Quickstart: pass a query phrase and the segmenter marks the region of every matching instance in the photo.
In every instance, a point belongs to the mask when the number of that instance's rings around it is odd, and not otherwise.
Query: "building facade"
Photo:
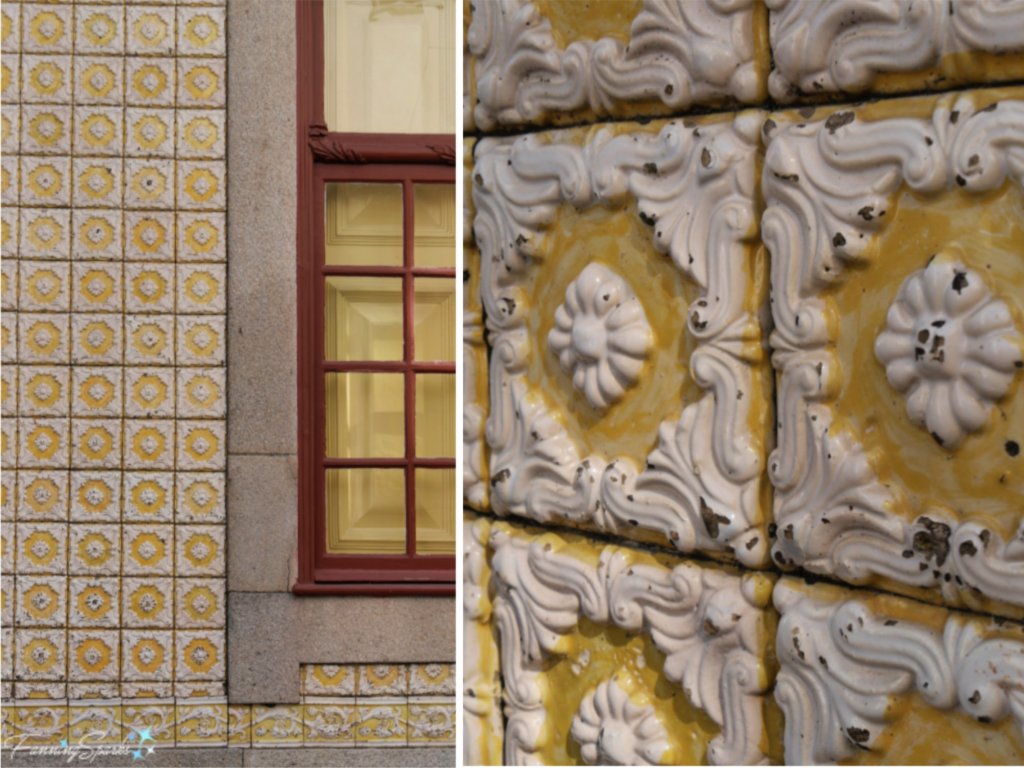
[[[306,374],[303,286],[313,256],[305,251],[337,206],[310,219],[300,186],[320,159],[317,148],[337,137],[304,113],[302,40],[318,34],[321,58],[325,48],[323,3],[215,2],[3,3],[3,731],[5,764],[42,764],[27,749],[86,743],[128,747],[103,759],[122,765],[140,757],[159,764],[453,765],[455,730],[454,538],[446,544],[441,506],[454,498],[454,481],[426,486],[413,520],[440,520],[432,542],[410,552],[439,552],[430,590],[372,575],[345,582],[313,571],[314,550],[302,545],[305,522],[315,519],[303,487],[313,459],[302,446],[311,424],[300,411]],[[338,4],[326,14],[348,13],[372,31],[398,18],[411,41],[431,39],[419,2],[358,16],[359,3]],[[391,171],[454,176],[454,150],[439,163],[385,161]],[[450,259],[454,284],[455,232],[439,231],[431,242]],[[355,30],[327,45],[328,54],[348,55]],[[324,172],[343,175],[354,166],[339,159],[323,164]],[[454,463],[454,448],[431,454],[433,464]],[[365,43],[358,51],[369,63],[380,51]]]

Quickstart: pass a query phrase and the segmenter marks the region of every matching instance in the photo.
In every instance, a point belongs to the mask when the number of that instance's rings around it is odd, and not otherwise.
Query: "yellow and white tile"
[[[133,417],[172,418],[175,414],[175,382],[173,368],[138,368],[134,367],[125,369],[125,386],[126,392],[125,409],[126,415]]]
[[[206,212],[202,213],[177,213],[178,261],[221,262],[226,261],[225,214],[216,212]]]
[[[115,106],[122,105],[124,101],[124,58],[109,56],[76,56],[74,62],[75,79],[73,96],[75,105],[92,105]]]
[[[120,55],[125,51],[124,18],[118,7],[107,5],[84,5],[76,8],[75,16],[76,30],[74,45],[76,55]]]
[[[78,365],[116,365],[122,363],[124,354],[122,320],[120,316],[108,314],[76,314],[71,315],[71,363]]]
[[[119,417],[123,415],[122,398],[122,370],[117,367],[72,367],[71,402],[71,416],[76,417]]]
[[[71,466],[76,469],[111,469],[121,467],[122,421],[118,419],[73,419],[71,425],[72,430],[71,441],[72,450],[71,457]]]
[[[115,577],[80,578],[71,577],[69,581],[69,609],[68,626],[73,627],[115,627],[119,626],[120,604],[120,579]]]
[[[356,699],[352,697],[330,697],[315,696],[304,698],[303,705],[304,744],[308,746],[327,747],[354,747],[357,715]]]
[[[225,477],[223,473],[206,472],[190,474],[179,472],[176,475],[177,494],[176,523],[211,524],[225,522]]]
[[[174,527],[169,525],[124,525],[122,529],[123,571],[124,575],[153,576],[171,576],[174,572]]]
[[[131,365],[173,365],[175,361],[174,338],[175,317],[171,315],[148,315],[138,316],[128,315],[125,320],[126,344],[126,352],[125,363]]]
[[[225,346],[225,322],[223,317],[211,316],[178,316],[177,321],[178,365],[197,366],[223,365],[226,361]]]
[[[69,415],[70,405],[69,369],[65,366],[21,366],[20,371],[20,412],[22,416],[37,417],[65,417]]]
[[[179,698],[176,707],[176,742],[178,747],[225,747],[228,743],[228,706],[225,698],[194,698],[185,703]]]
[[[173,107],[175,90],[175,60],[171,58],[137,58],[131,57],[126,60],[126,105],[142,107]]]
[[[133,628],[174,628],[174,580],[170,578],[125,578],[122,582],[122,607],[121,616],[122,626]]]
[[[71,270],[72,275],[71,305],[74,312],[121,312],[123,308],[122,291],[122,265],[117,263],[74,263]]]
[[[68,520],[69,504],[69,477],[66,471],[26,471],[18,472],[18,491],[20,495],[18,505],[18,520],[25,522],[59,522]]]
[[[175,669],[175,680],[185,682],[202,681],[206,680],[215,681],[224,679],[226,663],[225,656],[225,631],[185,631],[175,631],[176,660]]]
[[[175,28],[174,9],[170,7],[150,6],[129,6],[126,13],[127,53],[131,55],[152,56],[167,56],[175,54]]]
[[[408,747],[408,729],[409,709],[408,700],[404,697],[383,697],[366,698],[357,698],[356,747]]]
[[[19,358],[21,363],[67,364],[69,349],[69,316],[65,314],[34,314],[20,313],[18,317],[19,323]]]
[[[120,472],[86,472],[72,471],[70,475],[70,521],[78,523],[118,523],[121,518],[121,487],[122,477]]]
[[[225,73],[225,64],[223,59],[196,59],[182,58],[177,60],[177,103],[179,107],[198,108],[211,108],[224,107],[226,102],[225,95],[226,88]]]
[[[138,212],[125,211],[125,260],[130,261],[168,261],[174,259],[174,214],[155,211]]]
[[[119,631],[70,630],[68,634],[69,680],[99,682],[118,680],[120,671],[119,655],[120,649]]]
[[[174,647],[173,632],[153,630],[122,630],[122,663],[121,680],[140,683],[140,691],[145,689],[144,683],[172,682],[174,670]]]
[[[60,575],[66,572],[67,564],[67,525],[52,523],[19,523],[14,527],[18,548],[16,561],[18,574]]]
[[[86,524],[72,523],[69,527],[69,556],[68,573],[74,576],[117,576],[120,570],[121,530],[117,524]]]
[[[180,578],[175,580],[175,606],[176,610],[175,627],[185,629],[209,629],[225,627],[225,583],[223,579],[214,578],[206,579],[186,579]]]
[[[251,715],[251,738],[253,748],[268,747],[288,747],[301,746],[303,742],[303,717],[302,706],[283,705],[270,707],[258,705],[253,705]]]
[[[204,526],[182,525],[176,527],[176,540],[175,571],[178,576],[195,577],[206,577],[223,576],[225,572],[225,526]]]
[[[63,627],[67,625],[67,579],[62,576],[39,576],[19,575],[17,579],[17,589],[15,623],[18,627]]]
[[[72,197],[73,205],[77,208],[89,207],[102,208],[120,208],[123,198],[123,162],[121,158],[99,157],[76,157],[73,164],[74,186]]]
[[[122,155],[124,143],[123,130],[124,113],[122,107],[96,106],[89,107],[75,106],[75,130],[73,148],[75,155],[81,157],[118,157]]]

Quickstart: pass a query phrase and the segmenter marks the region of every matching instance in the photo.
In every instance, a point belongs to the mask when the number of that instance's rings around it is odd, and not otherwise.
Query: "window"
[[[455,371],[456,321],[454,0],[326,0],[297,3],[299,58],[299,183],[298,220],[300,507],[298,593],[453,594],[455,569]]]

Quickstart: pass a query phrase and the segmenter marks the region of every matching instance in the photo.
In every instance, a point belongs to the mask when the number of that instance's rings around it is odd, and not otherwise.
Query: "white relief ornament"
[[[1020,347],[1007,337],[1018,337],[1008,306],[993,296],[980,275],[959,262],[939,257],[904,281],[888,313],[887,329],[876,338],[875,355],[886,367],[887,378],[894,388],[907,397],[907,412],[913,422],[927,429],[939,445],[954,450],[968,434],[981,428],[987,420],[995,402],[1005,394],[1021,361]]]
[[[650,703],[637,704],[630,700],[629,693],[619,684],[619,680],[625,673],[620,671],[617,675],[602,683],[582,701],[579,710],[572,720],[571,735],[580,744],[583,760],[590,765],[660,765],[664,754],[669,748],[667,733]]]
[[[627,388],[635,384],[653,345],[653,336],[641,304],[633,291],[622,278],[603,265],[590,263],[567,288],[565,302],[556,309],[555,326],[548,334],[549,348],[558,356],[563,369],[572,375],[574,388],[583,393],[594,409],[603,409],[621,400]]]

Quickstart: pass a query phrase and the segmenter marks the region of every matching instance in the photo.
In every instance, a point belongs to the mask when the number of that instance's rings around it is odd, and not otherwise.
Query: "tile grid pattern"
[[[466,82],[473,85],[480,97],[467,99],[464,103],[467,113],[464,117],[466,132],[465,150],[467,157],[466,233],[471,233],[476,216],[471,195],[471,187],[478,186],[484,196],[490,195],[502,202],[501,195],[507,192],[501,188],[501,178],[489,176],[469,159],[475,142],[477,151],[490,152],[502,142],[511,143],[519,139],[520,158],[526,166],[533,157],[527,158],[531,145],[526,143],[537,129],[551,127],[541,143],[546,147],[556,145],[561,141],[572,141],[570,129],[560,135],[553,127],[563,124],[579,123],[591,126],[587,140],[596,133],[602,119],[626,120],[635,119],[643,125],[670,112],[674,115],[685,114],[693,106],[719,113],[728,113],[746,106],[768,110],[783,110],[783,103],[792,113],[766,111],[762,113],[764,118],[762,144],[767,147],[773,139],[776,123],[773,119],[783,115],[795,125],[803,120],[821,125],[831,135],[844,125],[843,120],[849,122],[861,119],[858,105],[850,111],[849,103],[856,100],[859,94],[870,94],[873,106],[891,104],[895,113],[899,111],[901,105],[909,105],[915,97],[906,95],[919,91],[934,92],[937,105],[941,98],[947,98],[946,109],[953,109],[948,119],[951,125],[956,124],[959,115],[961,125],[976,112],[991,112],[999,105],[992,103],[980,108],[986,101],[982,98],[978,106],[972,104],[971,99],[997,87],[1001,81],[1016,81],[1014,73],[1021,64],[1019,50],[1022,26],[1011,24],[1011,19],[1019,19],[1022,7],[1006,8],[1004,16],[997,20],[995,16],[971,15],[966,4],[948,3],[948,15],[946,5],[936,4],[923,6],[928,12],[919,17],[913,14],[914,3],[894,3],[892,16],[882,20],[857,19],[851,22],[848,17],[857,15],[853,8],[856,3],[850,2],[849,14],[839,12],[834,3],[826,10],[823,5],[790,3],[786,0],[771,0],[767,3],[768,12],[764,17],[755,12],[745,23],[753,25],[755,37],[763,32],[763,41],[770,45],[759,52],[756,47],[752,52],[740,50],[735,38],[726,45],[734,55],[729,61],[730,66],[738,62],[747,62],[763,55],[763,70],[757,76],[760,81],[757,95],[751,91],[734,90],[728,94],[729,102],[724,105],[716,99],[696,97],[682,106],[671,109],[673,93],[672,85],[666,86],[663,92],[653,86],[665,80],[671,82],[675,71],[673,67],[693,78],[706,74],[707,70],[693,64],[686,54],[702,45],[701,30],[673,27],[664,9],[675,6],[669,3],[659,8],[652,4],[644,4],[640,14],[646,17],[642,20],[639,15],[631,30],[633,37],[628,47],[612,36],[597,41],[590,38],[594,28],[586,14],[574,12],[569,3],[555,3],[554,13],[543,9],[551,6],[534,5],[528,0],[504,0],[500,3],[467,6],[466,15],[474,17],[472,25],[467,17],[467,46],[465,50],[465,60],[467,69]],[[478,482],[470,483],[471,479],[478,481],[489,470],[499,483],[509,477],[510,469],[499,463],[489,464],[488,452],[482,423],[473,422],[473,429],[467,431],[464,441],[466,453],[466,494],[464,502],[468,527],[476,520],[484,531],[495,519],[490,516],[503,517],[509,515],[509,510],[494,504],[486,497],[490,488]],[[468,687],[470,679],[479,682],[472,709],[467,706],[465,713],[464,737],[466,741],[466,755],[475,755],[476,761],[485,764],[501,764],[500,760],[496,761],[487,751],[490,738],[500,745],[502,737],[500,717],[497,725],[488,722],[478,711],[481,692],[489,693],[492,687],[490,676],[482,674],[487,666],[478,660],[474,663],[470,661],[471,653],[467,652],[465,662]],[[945,31],[929,38],[936,47],[934,56],[920,56],[916,61],[917,71],[904,57],[907,51],[902,47],[893,47],[890,56],[881,61],[874,60],[870,65],[856,61],[850,62],[857,57],[848,51],[837,53],[835,49],[847,45],[852,49],[870,39],[885,35],[890,39],[900,36],[907,40],[924,26],[931,24],[933,19],[937,29]],[[924,598],[939,605],[927,605],[896,596],[909,593],[909,587],[901,591],[901,584],[872,584],[869,588],[855,587],[846,590],[845,595],[852,605],[859,599],[868,600],[878,593],[872,590],[881,590],[885,594],[883,599],[893,601],[888,611],[899,615],[900,622],[879,611],[879,626],[883,628],[894,627],[910,616],[920,617],[926,614],[935,620],[948,610],[940,605],[944,600],[937,589]],[[494,629],[494,620],[490,613],[491,600],[481,598],[478,605],[466,604],[466,637],[479,644],[478,655],[485,656],[496,653],[498,633]],[[988,631],[995,632],[989,625],[1003,627],[1000,641],[1015,649],[1012,653],[1017,653],[1020,631],[1020,626],[997,617],[993,623],[985,607],[979,607],[977,602],[951,603],[952,607],[971,610],[976,613],[951,614],[967,624],[988,627]],[[657,36],[659,40],[673,40],[674,46],[671,55],[663,56],[659,67],[652,67],[649,73],[638,67],[632,68],[607,64],[617,55],[628,61],[631,55],[636,59],[651,54],[651,46],[641,45],[638,36],[646,35]],[[836,752],[823,755],[815,753],[812,758],[804,757],[804,764],[849,757],[849,753],[870,749],[863,744],[869,738],[869,731],[851,727],[840,735]],[[977,42],[969,44],[961,40],[958,44],[963,54],[962,58],[947,55],[949,51],[942,47],[949,43],[944,34],[955,35],[965,19],[986,29],[985,46]],[[976,734],[970,729],[975,726],[983,731],[995,720],[971,708],[986,700],[978,691],[967,688],[967,693],[961,696],[960,704],[977,720],[964,727],[964,739],[968,740]],[[820,720],[815,720],[812,727],[811,718],[820,715],[820,702],[814,702],[814,713],[807,713],[808,720],[796,722],[792,727],[788,722],[785,749],[788,762],[801,747],[789,731],[791,726],[794,733],[801,730],[808,731],[806,739],[810,739],[810,731],[827,731]],[[930,548],[929,530],[925,530],[912,539],[912,544],[895,555],[905,562],[912,557],[920,558],[920,570],[925,571],[925,562],[935,557]],[[628,92],[625,87],[603,99],[595,97],[614,78],[623,73],[651,87]],[[783,161],[778,168],[771,168],[776,177],[783,182],[797,182],[796,170],[800,170],[800,177],[804,178],[807,167],[786,166],[784,161],[790,160],[795,151],[791,149],[788,155],[786,150],[778,152],[777,158]],[[560,511],[571,522],[570,510],[573,499],[568,492],[561,511],[545,508],[544,512],[548,517],[515,510],[515,514],[536,518],[529,522],[530,525],[544,525],[553,519],[562,524],[558,516]],[[810,651],[805,640],[802,650],[798,643],[795,647],[795,655],[787,661],[791,670],[806,660],[807,666],[821,665],[822,669],[829,669],[825,659]],[[793,609],[794,598],[785,596],[794,590],[793,584],[803,584],[799,579],[785,577],[783,582],[789,590],[776,587],[775,607],[783,614]],[[852,81],[849,77],[838,86],[839,78],[834,81],[813,68],[817,63],[813,57],[820,51],[828,51],[822,56],[823,68],[833,67],[837,71],[850,67],[840,74],[857,73],[857,78]],[[467,243],[467,274],[476,279],[478,275],[471,270],[480,270],[480,259],[488,259],[493,256],[486,252],[480,257],[471,236]],[[500,672],[500,679],[515,687],[517,695],[527,674],[513,666]],[[1004,674],[1012,681],[1010,687],[1020,687],[1020,670],[1011,666],[1003,667],[994,664],[987,668],[993,677]],[[491,399],[489,404],[493,412],[496,406],[494,396],[501,388],[494,381],[490,381],[490,389],[486,386],[488,375],[495,371],[493,366],[489,372],[486,368],[480,370],[479,376],[485,383],[477,389],[482,392],[489,392]],[[1024,574],[1017,566],[1019,558],[1014,554],[1014,562],[1000,563],[1004,568],[1003,574],[1009,584],[1015,584]],[[990,532],[986,529],[981,535],[981,543],[969,542],[958,553],[971,557],[985,550]],[[995,613],[1003,613],[1011,617],[1019,617],[1019,600],[1015,598],[1007,603],[992,603]],[[467,383],[467,413],[470,407],[481,411],[488,406],[488,395],[478,396],[474,402],[471,388]],[[776,550],[775,561],[768,567],[781,575],[783,570],[792,570],[803,563],[787,562]],[[651,543],[648,539],[637,535],[635,531],[624,526],[612,535],[622,539],[624,545],[630,545],[629,539],[637,539],[646,544]],[[529,48],[534,51],[545,51],[545,56],[539,55],[527,65],[513,66],[517,56]],[[523,756],[514,752],[515,741],[524,737],[519,733],[509,732],[505,746],[512,744],[514,750],[505,752],[504,761],[515,760]],[[793,70],[804,76],[799,80],[800,87],[779,88],[787,82],[780,73],[784,68],[789,75]],[[488,351],[496,351],[490,344],[496,334],[493,328],[503,328],[509,321],[508,317],[499,316],[489,321],[493,324],[492,333],[487,339]],[[773,302],[784,302],[789,299],[782,296],[780,290],[787,277],[781,275],[775,278]],[[861,659],[861,666],[856,672],[865,678],[881,669]],[[794,538],[793,525],[786,528],[779,522],[778,538],[780,542]],[[711,8],[711,4],[694,2],[686,7],[694,16]],[[471,580],[471,560],[468,554],[466,560],[466,589],[473,587],[479,589],[480,584]],[[468,345],[464,350],[464,360],[467,370],[471,370],[475,355]],[[1019,442],[1009,441],[1006,449],[1008,456],[1017,457],[1019,450]],[[781,656],[781,649],[790,650],[788,631],[785,637],[780,631],[778,642]],[[833,248],[837,251],[846,243],[842,241],[842,236],[834,233],[830,236]],[[949,537],[950,527],[937,525],[940,546],[946,541],[941,536]],[[835,673],[838,679],[843,680],[843,686],[839,686],[845,695],[849,695],[850,678],[844,678],[840,672]],[[926,689],[932,680],[926,675],[917,674],[918,684]],[[956,184],[960,187],[969,186],[976,178],[967,179],[957,175]],[[478,443],[482,447],[475,450],[483,452],[483,459],[476,458],[477,466],[468,457],[477,455],[471,451]],[[497,556],[487,549],[486,561],[488,566],[493,563],[497,570]],[[732,6],[731,12],[751,14],[750,6]],[[806,37],[807,25],[805,21],[819,26],[814,36]],[[516,644],[514,627],[508,635],[502,634],[502,639],[507,643]],[[535,180],[541,172],[537,166],[531,166],[528,172],[530,179]],[[495,585],[501,584],[505,575],[493,578],[488,574],[485,579]],[[507,264],[511,261],[507,256],[507,251],[514,248],[510,241],[507,250],[502,250],[500,258]],[[531,594],[523,600],[528,604],[541,600],[540,594]],[[1007,540],[1007,551],[1019,541],[1019,534]],[[962,91],[963,102],[954,105],[953,98],[956,91]],[[861,210],[859,216],[865,220],[870,220],[871,208]],[[977,588],[978,597],[998,599],[998,595],[990,595]],[[921,142],[930,147],[938,141],[930,135]],[[948,703],[939,705],[929,701],[938,710],[945,710],[955,706]],[[524,662],[535,663],[536,659],[524,650]],[[1019,92],[1006,93],[1003,98],[1020,99]],[[969,161],[972,167],[978,164],[980,155],[974,154]],[[522,26],[517,26],[507,20],[512,19],[529,21]],[[543,593],[543,586],[538,582],[530,592]],[[508,694],[506,694],[506,706],[504,712],[507,718],[514,707],[508,707]],[[775,524],[768,529],[771,539],[776,540]],[[940,554],[934,567],[940,567],[945,556]],[[947,585],[954,576],[946,571],[944,578]],[[517,220],[514,226],[527,230],[527,225]],[[559,30],[562,37],[552,36],[551,31],[553,27]],[[532,202],[538,210],[543,201],[533,198]],[[868,117],[866,121],[879,120],[880,110],[875,112],[875,118]],[[878,278],[880,286],[889,278],[880,274]],[[815,44],[800,48],[808,39],[813,39]],[[987,742],[995,729],[989,729],[984,737]],[[508,165],[513,166],[516,151],[512,151],[512,159],[508,159]],[[508,664],[511,656],[502,656],[502,664]],[[990,158],[985,170],[990,171],[994,163]],[[471,625],[480,629],[478,634],[471,634]],[[773,256],[773,260],[784,260],[777,251]],[[829,28],[827,34],[823,31],[831,23],[837,25],[835,29]],[[819,617],[820,624],[828,627],[826,618]],[[706,157],[701,160],[706,165],[714,158]],[[511,574],[512,570],[503,559],[502,564]],[[795,720],[792,711],[787,711],[786,717]],[[770,63],[766,57],[769,52],[775,57]],[[1014,289],[1003,287],[1003,296]],[[832,613],[821,616],[832,617],[838,608],[832,608]],[[823,741],[834,737],[829,734],[820,737]],[[882,141],[883,134],[879,133],[874,142]],[[521,188],[516,188],[509,196],[522,192]],[[780,413],[778,429],[782,430],[782,415]],[[787,425],[788,434],[793,435],[792,425]],[[1006,711],[1001,709],[1000,720],[1006,717]],[[625,32],[628,27],[628,22],[618,32]],[[477,521],[477,513],[482,513],[485,517]],[[802,281],[799,289],[809,290]],[[781,492],[776,490],[776,501],[781,497]],[[571,60],[572,66],[565,65],[564,60]],[[798,124],[795,129],[804,129],[804,124]],[[507,726],[512,729],[512,720],[507,720]],[[764,170],[765,175],[770,171],[766,163]],[[872,730],[870,735],[873,740],[877,732]],[[496,433],[500,424],[492,424]],[[827,525],[831,522],[826,518],[821,524]],[[901,615],[895,605],[907,613]],[[533,746],[529,739],[525,739],[529,748]],[[509,282],[499,282],[501,287],[505,287]],[[791,698],[788,706],[796,707]],[[679,90],[676,86],[675,92],[680,100]],[[917,97],[922,104],[926,97]],[[494,262],[498,262],[498,255],[493,255]],[[843,721],[843,725],[848,725],[847,716]],[[915,56],[920,54],[920,49],[915,49]],[[1015,366],[1019,369],[1021,365],[1019,359]],[[937,569],[935,575],[937,579],[941,575]],[[916,570],[919,563],[912,560]],[[956,582],[960,583],[960,576],[955,576]],[[829,661],[835,663],[833,657],[829,655]],[[834,43],[834,48],[829,48],[828,43]],[[501,460],[508,461],[508,456],[503,456]],[[487,136],[492,132],[496,133],[494,137]],[[781,374],[781,364],[776,362]],[[630,521],[632,526],[636,526],[636,521]],[[559,628],[558,633],[562,633],[565,628]],[[834,721],[828,720],[828,726],[832,725]],[[773,201],[769,200],[767,205],[772,206]],[[831,268],[824,266],[825,273]],[[717,85],[725,80],[716,80]],[[510,471],[515,475],[515,466]],[[880,633],[883,629],[871,630]],[[665,117],[666,123],[672,117]],[[921,625],[915,625],[915,632]],[[657,173],[652,167],[651,174]],[[643,79],[649,75],[650,81]],[[650,225],[654,221],[644,221]],[[1012,558],[1006,555],[1007,562]],[[764,237],[762,243],[770,238]],[[842,186],[849,184],[848,179]],[[1017,718],[1018,728],[1021,721]],[[707,30],[714,31],[708,25]],[[801,318],[797,317],[797,326]],[[627,479],[623,475],[622,483]],[[558,502],[549,506],[558,506]],[[880,75],[887,75],[887,80]],[[550,84],[557,83],[557,88]],[[816,626],[813,631],[820,631]],[[886,749],[879,744],[879,749]],[[488,198],[492,204],[494,199]],[[850,640],[844,636],[842,640]],[[887,671],[892,674],[891,667]],[[815,732],[815,740],[819,737]],[[516,417],[522,418],[517,412]],[[842,707],[843,701],[837,706]],[[878,188],[873,191],[878,194]],[[485,588],[483,594],[488,594]]]
[[[224,558],[225,377],[225,10],[221,1],[192,3],[4,4],[2,11],[3,499],[3,695],[37,707],[4,710],[5,734],[13,719],[63,717],[76,729],[116,711],[127,727],[153,719],[164,725],[187,721],[201,702],[224,695],[225,653]]]

